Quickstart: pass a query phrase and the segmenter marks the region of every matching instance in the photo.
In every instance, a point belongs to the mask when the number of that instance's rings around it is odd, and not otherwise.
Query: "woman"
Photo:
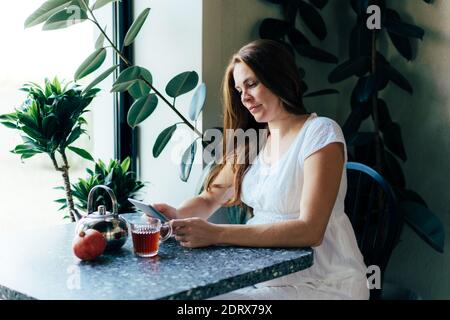
[[[366,267],[357,245],[353,229],[344,211],[344,201],[346,190],[346,145],[340,128],[333,120],[307,113],[302,103],[301,80],[296,67],[294,57],[284,46],[274,41],[258,40],[243,47],[232,59],[225,74],[223,86],[224,102],[224,130],[269,129],[266,143],[253,160],[250,154],[250,141],[242,147],[236,146],[229,152],[224,152],[223,161],[210,174],[205,184],[206,188],[200,195],[185,202],[177,209],[165,204],[154,204],[156,208],[171,218],[177,240],[183,246],[192,248],[222,244],[257,247],[314,247],[314,265],[308,269],[217,297],[219,299],[368,299],[369,293],[366,282]],[[244,225],[210,224],[206,219],[221,206],[243,204],[252,208],[254,216]],[[224,146],[230,145],[225,134]],[[247,160],[236,162],[237,158]]]

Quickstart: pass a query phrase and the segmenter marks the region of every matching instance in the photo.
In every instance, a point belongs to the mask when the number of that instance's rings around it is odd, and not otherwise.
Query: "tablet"
[[[128,198],[128,202],[129,201],[136,207],[142,211],[147,215],[151,217],[156,218],[162,221],[162,222],[166,222],[170,220],[160,212],[158,211],[152,206],[143,202],[130,198]]]

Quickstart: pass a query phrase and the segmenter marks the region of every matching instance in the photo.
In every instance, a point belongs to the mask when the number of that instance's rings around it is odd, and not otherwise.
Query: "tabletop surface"
[[[309,248],[255,248],[220,246],[192,249],[182,247],[172,238],[161,244],[158,256],[150,258],[141,258],[134,255],[131,236],[119,251],[114,253],[105,253],[92,262],[84,262],[73,256],[71,243],[74,236],[75,224],[67,224],[39,230],[0,235],[0,299],[54,299],[58,300],[73,299],[100,299],[104,300],[115,299],[137,300],[146,299],[204,299],[311,267],[313,260],[313,251]]]

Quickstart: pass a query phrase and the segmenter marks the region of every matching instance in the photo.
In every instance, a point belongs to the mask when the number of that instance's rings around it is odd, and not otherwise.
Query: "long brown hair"
[[[235,65],[239,63],[245,63],[254,73],[260,82],[272,92],[279,97],[285,110],[291,114],[302,115],[307,113],[302,101],[301,78],[293,55],[283,44],[270,40],[256,40],[241,48],[238,53],[234,54],[226,70],[222,84],[223,98],[224,126],[223,124],[224,133],[228,130],[244,129],[244,131],[251,129],[259,130],[267,127],[267,123],[258,123],[247,109],[242,104],[240,95],[236,89],[233,74]],[[213,187],[224,187],[212,183],[228,161],[232,161],[234,196],[225,204],[226,206],[241,205],[241,186],[244,174],[250,163],[249,154],[249,142],[245,141],[244,150],[238,150],[233,146],[233,160],[225,149],[229,143],[226,133],[223,138],[223,159],[210,173],[205,183],[205,188],[209,191]],[[244,163],[236,161],[238,151],[244,153]]]

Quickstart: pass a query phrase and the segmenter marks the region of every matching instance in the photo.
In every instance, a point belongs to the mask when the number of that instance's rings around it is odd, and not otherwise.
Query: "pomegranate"
[[[103,253],[106,247],[106,240],[101,232],[93,229],[89,229],[84,231],[79,232],[74,238],[72,246],[74,254],[81,260],[86,261],[93,260],[99,256]]]

